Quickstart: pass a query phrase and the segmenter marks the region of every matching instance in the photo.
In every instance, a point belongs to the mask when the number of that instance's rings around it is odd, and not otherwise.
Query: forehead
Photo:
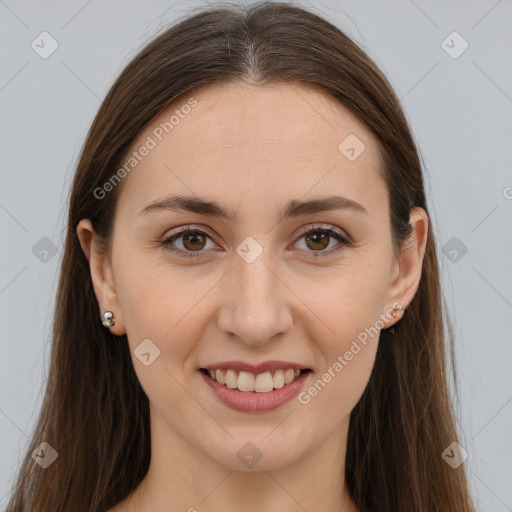
[[[171,193],[191,193],[217,200],[230,195],[232,204],[238,204],[237,198],[252,196],[257,204],[258,200],[283,202],[309,194],[324,195],[335,191],[365,204],[368,210],[385,191],[385,186],[380,176],[381,158],[374,136],[347,108],[318,88],[297,83],[256,86],[239,83],[204,85],[176,101],[150,123],[134,142],[130,151],[137,150],[145,145],[153,146],[124,181],[120,203],[127,200],[140,206]]]

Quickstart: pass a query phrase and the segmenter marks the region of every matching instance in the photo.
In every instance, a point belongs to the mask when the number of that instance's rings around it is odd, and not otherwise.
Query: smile
[[[229,362],[229,365],[219,364],[211,368],[200,368],[198,372],[210,393],[223,404],[236,411],[256,413],[265,412],[280,407],[295,398],[301,391],[307,378],[312,374],[312,370],[307,368],[297,368],[292,365],[285,365],[289,368],[284,368],[282,363],[276,362],[261,364],[256,366],[237,362]],[[235,370],[234,366],[239,366]]]

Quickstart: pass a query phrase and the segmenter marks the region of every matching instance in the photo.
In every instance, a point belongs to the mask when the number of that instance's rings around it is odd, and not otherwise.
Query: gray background
[[[401,99],[421,151],[428,175],[427,192],[439,245],[447,248],[440,256],[444,288],[455,326],[460,402],[457,412],[462,444],[469,454],[466,464],[479,510],[493,512],[512,511],[512,412],[511,339],[512,287],[511,254],[512,242],[512,55],[512,1],[358,1],[299,3],[328,18],[360,43],[385,73]],[[0,372],[0,508],[5,509],[6,495],[41,403],[42,391],[47,375],[51,319],[62,247],[67,192],[82,143],[94,115],[114,79],[140,46],[170,21],[205,2],[123,1],[52,1],[48,2],[0,0],[0,132],[1,177],[0,204],[1,249],[0,254],[1,367]],[[43,30],[49,32],[60,46],[48,59],[42,59],[30,46]],[[462,48],[460,39],[443,41],[456,30],[470,46],[457,59],[447,54]]]

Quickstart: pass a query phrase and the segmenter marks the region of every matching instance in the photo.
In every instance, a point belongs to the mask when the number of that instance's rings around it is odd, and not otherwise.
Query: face
[[[127,334],[135,372],[150,401],[152,426],[163,436],[178,440],[196,455],[229,469],[250,470],[247,455],[261,457],[258,470],[271,470],[291,465],[347,431],[350,414],[366,387],[374,362],[380,329],[394,323],[389,312],[397,300],[406,306],[417,288],[421,263],[414,257],[402,273],[392,250],[388,194],[380,174],[381,158],[374,137],[347,109],[321,91],[297,84],[260,87],[236,84],[205,86],[166,110],[139,135],[131,150],[152,146],[121,182],[110,256],[103,262],[106,278],[95,277],[95,290],[103,312],[107,308],[115,313],[115,334]],[[161,128],[177,110],[172,129]],[[190,197],[190,201],[170,201],[177,196]],[[304,370],[290,382],[295,368]],[[204,370],[212,370],[220,383]]]

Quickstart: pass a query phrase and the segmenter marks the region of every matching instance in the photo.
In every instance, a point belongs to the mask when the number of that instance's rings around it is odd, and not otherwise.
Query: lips
[[[290,401],[298,394],[312,370],[298,363],[279,361],[269,361],[255,365],[239,361],[225,361],[197,369],[204,381],[221,402],[236,410],[247,412],[262,412],[271,410]]]

